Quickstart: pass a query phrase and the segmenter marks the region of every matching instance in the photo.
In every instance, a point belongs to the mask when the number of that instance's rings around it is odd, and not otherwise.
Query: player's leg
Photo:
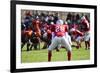
[[[86,49],[89,49],[90,47],[90,35],[89,34],[85,36],[85,45]]]
[[[47,42],[44,41],[44,44],[42,49],[46,49],[47,47]]]
[[[86,50],[89,49],[90,49],[90,42],[89,41],[85,41]]]
[[[25,43],[23,41],[21,44],[21,49],[24,47]]]
[[[84,36],[85,46],[86,51],[87,49],[87,39],[86,32]]]
[[[87,51],[87,41],[85,41],[85,48]]]
[[[31,50],[29,48],[30,45],[28,41],[27,44],[27,51]]]
[[[51,60],[52,52],[51,50],[48,50],[48,62],[52,61]]]
[[[68,40],[70,45],[72,45],[71,37],[72,36],[68,35]]]
[[[21,51],[22,49],[26,43],[25,35],[24,38],[22,35],[21,40]]]
[[[71,59],[72,53],[73,52],[69,51],[67,52],[68,60],[69,62]]]
[[[51,43],[50,44],[51,39],[47,37],[49,36],[48,35],[46,31],[43,35],[44,44],[43,49],[47,49],[48,47]]]
[[[71,37],[67,32],[66,34],[66,38],[68,41],[71,46],[72,44]]]
[[[90,49],[90,41],[88,41],[88,49]]]
[[[79,35],[76,39],[77,46],[76,47],[78,50],[81,46],[81,37]]]
[[[70,45],[67,39],[64,38],[66,37],[63,37],[62,40],[61,44],[62,42],[62,44],[67,50],[68,61],[72,60],[71,59],[72,53],[71,43]]]
[[[34,46],[33,42],[30,47],[30,49],[31,51],[33,46]]]
[[[31,51],[34,45],[34,41],[33,43],[34,40],[33,37],[31,37],[30,42],[30,49]]]
[[[27,51],[30,51],[30,47],[29,49],[30,45],[30,39],[28,39],[27,44]]]
[[[27,51],[29,51],[29,47],[30,45],[29,40],[30,40],[28,36],[27,35],[26,40]]]
[[[87,46],[89,50],[90,48],[90,36],[88,34],[87,39]]]
[[[52,51],[56,46],[57,48],[58,40],[57,42],[57,37],[55,37],[52,41],[52,42],[48,49],[48,62],[50,62],[51,61]]]

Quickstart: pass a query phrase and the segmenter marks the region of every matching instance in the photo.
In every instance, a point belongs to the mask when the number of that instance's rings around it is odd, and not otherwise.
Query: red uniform
[[[83,33],[76,29],[72,30],[74,31],[71,31],[72,34],[78,36],[83,36]]]
[[[51,61],[52,52],[51,51],[60,45],[65,47],[67,49],[67,53],[68,57],[67,56],[69,62],[71,59],[71,53],[72,49],[68,39],[66,37],[66,32],[68,32],[68,26],[66,25],[59,25],[61,24],[57,25],[59,24],[53,24],[55,25],[51,25],[50,27],[52,34],[53,32],[55,37],[52,39],[52,42],[48,49],[48,61]]]
[[[90,30],[90,25],[88,21],[87,20],[83,20],[82,23],[82,27],[84,32],[86,32]]]
[[[33,20],[32,22],[34,30],[35,30],[37,36],[41,36],[40,27],[40,21],[38,20]]]
[[[66,25],[60,25],[54,24],[56,25],[51,25],[50,28],[53,33],[54,31],[55,36],[59,36],[57,37],[61,36],[64,36],[66,31],[67,33],[68,31],[68,26]]]
[[[89,29],[90,31],[90,25],[88,21],[88,19],[87,21],[85,17],[82,21],[82,23],[83,27],[82,25],[83,29],[85,36],[84,34],[85,45],[86,49],[89,49],[90,47],[90,34]]]
[[[29,12],[31,11],[28,11],[24,14],[27,16],[31,16],[33,15]]]
[[[26,30],[25,29],[24,34],[30,37],[32,36],[33,31],[30,29]]]

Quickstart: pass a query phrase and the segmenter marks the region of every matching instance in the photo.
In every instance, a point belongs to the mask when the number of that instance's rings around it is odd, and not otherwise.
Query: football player
[[[60,20],[56,23],[58,24],[51,25],[50,28],[51,28],[51,32],[53,32],[55,36],[53,39],[51,44],[48,49],[48,60],[50,63],[52,55],[52,50],[56,48],[57,46],[61,44],[61,45],[65,47],[68,52],[67,51],[68,61],[72,60],[71,59],[72,49],[70,44],[69,43],[69,42],[66,38],[66,32],[68,32],[67,27],[66,25],[63,25],[62,20]],[[60,25],[59,23],[60,21]],[[62,24],[61,25],[61,23],[62,23]]]
[[[86,49],[90,49],[90,26],[89,22],[84,15],[81,19],[81,21],[82,29],[85,35],[84,36],[85,45]]]
[[[70,31],[71,34],[73,39],[77,44],[76,48],[79,49],[81,46],[81,42],[83,38],[83,33],[78,30],[79,29],[72,28]]]

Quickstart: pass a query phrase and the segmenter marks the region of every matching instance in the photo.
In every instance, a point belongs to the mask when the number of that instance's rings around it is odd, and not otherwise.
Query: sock
[[[69,50],[67,54],[68,57],[68,61],[72,60],[71,59],[71,52]]]
[[[50,51],[48,51],[48,62],[52,61],[51,60],[52,52]]]

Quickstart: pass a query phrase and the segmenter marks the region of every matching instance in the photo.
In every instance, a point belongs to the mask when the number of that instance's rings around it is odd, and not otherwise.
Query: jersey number
[[[63,26],[57,26],[55,31],[58,32],[63,32],[65,30]]]

